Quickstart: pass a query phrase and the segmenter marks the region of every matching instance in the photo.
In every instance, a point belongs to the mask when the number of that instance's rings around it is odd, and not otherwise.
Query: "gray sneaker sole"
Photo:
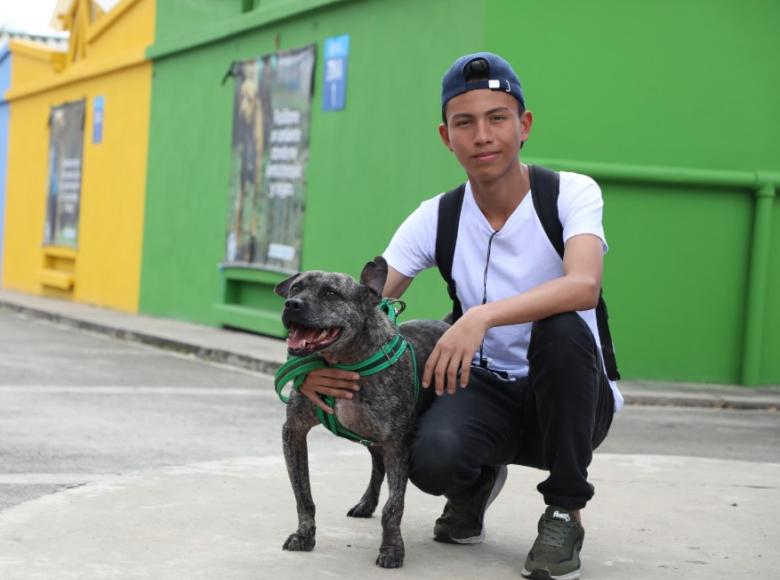
[[[445,537],[439,536],[434,538],[435,540],[440,542],[457,544],[468,545],[473,545],[483,543],[486,536],[485,531],[483,525],[483,529],[480,535],[467,538],[453,538],[450,536]]]
[[[522,576],[534,580],[577,580],[582,576],[579,569],[563,575],[551,575],[547,570],[535,570],[530,572],[524,568],[520,571]]]
[[[487,501],[485,508],[485,513],[496,498],[504,486],[508,475],[508,470],[506,466],[499,466],[499,471],[497,477]],[[486,536],[484,523],[480,535],[466,538],[454,538],[450,536],[444,538],[440,536],[433,539],[440,542],[470,545],[479,544],[483,542]]]

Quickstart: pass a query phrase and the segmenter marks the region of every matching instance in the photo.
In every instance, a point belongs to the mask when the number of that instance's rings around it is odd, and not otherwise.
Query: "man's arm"
[[[460,386],[465,387],[468,382],[470,366],[474,353],[480,346],[488,329],[492,327],[524,323],[542,319],[564,312],[591,309],[597,305],[600,291],[603,266],[603,241],[593,234],[575,235],[566,242],[563,261],[564,275],[544,283],[528,291],[512,297],[471,308],[441,337],[426,364],[423,376],[423,387],[429,386],[433,377],[437,394],[443,394],[446,376],[447,391],[451,394],[455,393],[458,372],[460,372]]]
[[[484,318],[489,328],[499,326],[535,321],[564,312],[594,309],[598,303],[603,269],[603,241],[596,236],[588,233],[571,237],[565,245],[563,262],[564,276],[549,281],[519,295],[483,305],[471,310],[479,309],[478,315]]]
[[[383,291],[383,296],[390,298],[399,298],[406,290],[413,280],[413,278],[406,277],[392,267],[388,265],[388,274]]]

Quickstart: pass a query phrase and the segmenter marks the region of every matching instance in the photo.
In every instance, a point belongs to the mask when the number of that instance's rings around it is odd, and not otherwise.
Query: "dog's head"
[[[387,275],[387,264],[383,257],[378,257],[364,266],[359,283],[346,274],[317,271],[310,271],[294,275],[275,286],[275,292],[286,299],[281,321],[289,332],[287,342],[289,353],[299,356],[306,355],[316,352],[338,357],[339,353],[353,345],[356,338],[365,332],[366,321],[375,316]]]

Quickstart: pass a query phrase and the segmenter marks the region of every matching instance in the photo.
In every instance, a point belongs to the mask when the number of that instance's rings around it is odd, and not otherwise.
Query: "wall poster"
[[[81,100],[52,107],[49,122],[50,132],[48,186],[44,240],[45,244],[52,245],[76,247],[78,239],[79,207],[82,177],[82,162],[84,130],[85,101]]]
[[[315,45],[303,48],[266,55],[256,59],[233,63],[231,71],[235,80],[232,149],[232,163],[225,256],[225,265],[246,266],[293,274],[300,270],[305,189],[305,171],[309,153],[309,137],[313,74],[316,60]]]

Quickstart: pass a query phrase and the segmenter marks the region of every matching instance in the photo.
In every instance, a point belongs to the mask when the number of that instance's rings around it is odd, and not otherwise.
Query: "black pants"
[[[518,464],[549,470],[549,477],[537,487],[547,504],[569,509],[581,509],[592,497],[595,489],[587,480],[587,468],[591,462],[593,450],[603,441],[611,425],[614,409],[613,395],[601,363],[593,336],[585,322],[574,311],[534,322],[528,354],[530,370],[528,378],[507,381],[485,369],[473,366],[468,387],[436,398],[432,405],[420,418],[412,445],[411,481],[424,492],[456,499],[469,497],[485,466]]]

